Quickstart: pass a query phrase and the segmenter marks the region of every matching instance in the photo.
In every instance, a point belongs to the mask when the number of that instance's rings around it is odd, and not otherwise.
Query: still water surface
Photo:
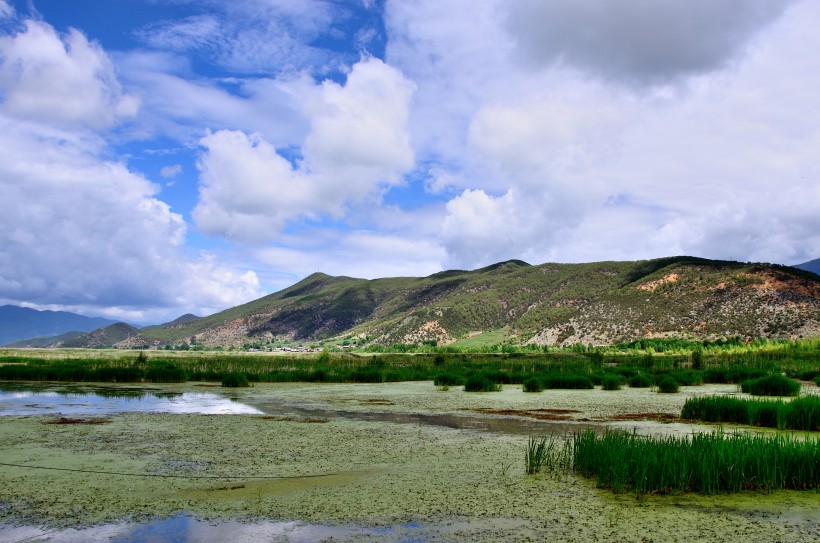
[[[46,386],[3,384],[0,387],[0,415],[49,415],[72,416],[102,416],[117,413],[223,414],[262,414],[260,410],[218,394],[203,392],[169,392],[156,389],[89,386]]]

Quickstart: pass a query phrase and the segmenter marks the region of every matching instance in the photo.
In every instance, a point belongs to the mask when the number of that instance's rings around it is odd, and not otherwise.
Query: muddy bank
[[[258,519],[387,528],[423,524],[426,541],[527,541],[816,541],[820,536],[820,495],[813,492],[746,493],[728,496],[652,496],[640,499],[596,489],[591,481],[571,475],[525,476],[523,457],[527,436],[452,429],[436,426],[342,419],[325,420],[275,415],[112,414],[101,424],[51,424],[53,416],[17,416],[0,418],[0,462],[62,469],[28,469],[0,464],[0,523],[75,527],[115,521],[137,521],[186,512],[203,519]],[[437,392],[430,383],[390,385],[272,385],[239,392],[236,396],[258,407],[274,400],[352,409],[439,413],[486,409],[574,409],[579,417],[645,412],[674,412],[685,396],[623,394],[598,391],[527,395],[512,389],[496,394],[469,395],[459,391]],[[344,537],[351,541],[390,540],[386,532],[352,531]]]

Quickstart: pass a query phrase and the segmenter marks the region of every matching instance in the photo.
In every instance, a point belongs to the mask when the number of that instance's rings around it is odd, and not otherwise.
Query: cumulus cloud
[[[809,150],[818,147],[818,132],[806,112],[816,110],[817,58],[804,52],[818,47],[811,27],[820,15],[812,2],[733,2],[656,3],[528,2],[471,2],[469,15],[460,2],[388,3],[388,58],[417,84],[410,124],[419,159],[430,165],[425,185],[430,192],[457,191],[447,204],[439,236],[447,252],[446,265],[472,267],[507,258],[568,261],[647,258],[684,253],[715,257],[793,262],[815,258],[820,249],[816,219],[799,198],[812,202],[818,174]],[[686,89],[670,92],[653,86],[685,80]],[[635,93],[635,85],[652,85],[655,91]],[[633,28],[639,16],[654,22]]]
[[[287,237],[279,244],[257,249],[253,256],[268,269],[276,269],[279,275],[271,280],[280,288],[286,287],[310,274],[318,271],[334,275],[343,275],[369,279],[388,277],[429,275],[441,270],[441,262],[445,255],[443,250],[434,238],[426,236],[412,236],[409,231],[391,233],[368,230],[354,230],[347,232],[324,230],[310,230],[297,237]]]
[[[447,255],[443,266],[447,268],[470,269],[509,259],[521,259],[534,262],[543,262],[550,249],[564,237],[568,231],[582,220],[579,203],[569,197],[536,191],[522,192],[512,189],[500,196],[493,196],[481,190],[468,190],[447,202],[446,215],[441,226],[440,238]]]
[[[3,98],[0,119],[0,224],[0,299],[13,303],[62,308],[136,319],[173,317],[177,311],[221,308],[249,300],[261,293],[255,273],[218,263],[208,255],[189,257],[184,252],[186,226],[181,216],[156,197],[159,187],[112,157],[106,141],[95,130],[104,130],[132,112],[133,100],[122,92],[111,63],[103,51],[75,30],[61,39],[52,28],[42,22],[26,21],[22,33],[0,38],[0,94]]]
[[[558,0],[547,2],[535,0],[514,0],[509,9],[508,28],[515,38],[521,55],[530,61],[546,66],[559,63],[623,82],[646,84],[665,83],[682,77],[709,72],[723,68],[737,57],[759,30],[777,18],[791,2],[787,0],[694,0],[683,2],[672,0],[627,0],[616,2],[601,2],[594,0]]]
[[[0,37],[0,87],[2,91],[2,110],[17,117],[69,127],[91,128],[96,130],[110,127],[122,119],[135,116],[140,102],[134,96],[122,92],[112,63],[99,46],[90,41],[81,33],[73,29],[61,39],[52,27],[44,23],[28,20],[25,24],[25,30],[15,35]]]
[[[399,72],[377,59],[366,59],[354,65],[344,85],[325,80],[313,101],[308,104],[307,113],[311,120],[311,129],[302,148],[303,158],[296,166],[281,155],[276,148],[259,135],[249,135],[240,131],[219,131],[202,138],[201,143],[205,150],[200,161],[200,199],[193,214],[198,226],[208,234],[217,234],[236,239],[263,241],[275,237],[287,221],[299,218],[314,218],[321,215],[342,216],[346,205],[377,195],[381,188],[401,181],[401,174],[413,166],[414,156],[406,130],[407,110],[413,87]]]
[[[93,142],[86,144],[52,131],[0,117],[0,188],[5,196],[0,203],[0,227],[6,233],[0,240],[0,297],[9,300],[24,300],[36,304],[57,304],[67,307],[90,307],[115,306],[141,309],[179,307],[220,306],[227,301],[236,303],[258,294],[258,282],[243,273],[185,258],[181,251],[186,227],[181,217],[154,197],[158,187],[129,171],[121,163],[102,161],[96,155],[97,145]],[[180,288],[188,282],[195,289]]]

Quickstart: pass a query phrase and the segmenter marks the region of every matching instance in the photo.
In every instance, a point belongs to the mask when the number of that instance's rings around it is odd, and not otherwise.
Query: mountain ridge
[[[56,336],[72,332],[88,332],[114,323],[117,321],[96,317],[91,317],[63,311],[39,310],[11,305],[2,305],[0,309],[0,346],[23,340]]]
[[[570,264],[549,263],[534,265],[521,261],[504,261],[473,271],[447,270],[429,276],[362,279],[316,273],[280,291],[236,307],[171,328],[150,326],[118,346],[157,347],[195,342],[204,346],[238,347],[250,343],[262,345],[277,341],[319,341],[344,337],[362,344],[418,343],[428,341],[447,344],[490,331],[505,330],[505,341],[554,345],[612,343],[646,337],[791,337],[820,335],[820,276],[788,266],[710,260],[696,257],[680,256],[641,261]]]
[[[820,258],[813,260],[796,265],[794,267],[802,270],[811,272],[820,275]]]

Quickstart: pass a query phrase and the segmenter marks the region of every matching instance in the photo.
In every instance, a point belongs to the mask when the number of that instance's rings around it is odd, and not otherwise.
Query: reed
[[[714,433],[693,435],[690,439],[675,437],[646,437],[622,431],[610,431],[600,436],[589,430],[574,433],[572,440],[572,464],[574,471],[596,479],[597,486],[619,492],[633,492],[638,495],[650,493],[695,492],[710,494],[748,490],[805,489],[820,489],[820,439],[808,437],[803,441],[792,435],[754,435]]]
[[[555,472],[568,470],[571,464],[571,457],[570,450],[562,438],[554,435],[530,436],[527,449],[525,453],[525,468],[528,475],[536,474],[545,471],[551,471]]]
[[[666,375],[668,376],[663,377],[658,384],[658,392],[663,393],[677,393],[679,390],[679,384],[672,376]]]
[[[685,419],[744,424],[782,429],[820,431],[820,397],[814,396],[801,397],[788,402],[727,397],[723,396],[707,396],[687,399],[682,410],[681,417]]]
[[[486,375],[481,373],[478,373],[471,375],[465,380],[464,391],[469,392],[495,392],[501,390],[501,384],[494,381]]]
[[[621,378],[617,375],[612,374],[608,374],[603,377],[601,385],[603,390],[613,391],[621,389]]]
[[[741,390],[746,393],[761,396],[796,396],[800,393],[801,386],[799,382],[779,374],[774,374],[754,379],[746,380],[741,382]]]

